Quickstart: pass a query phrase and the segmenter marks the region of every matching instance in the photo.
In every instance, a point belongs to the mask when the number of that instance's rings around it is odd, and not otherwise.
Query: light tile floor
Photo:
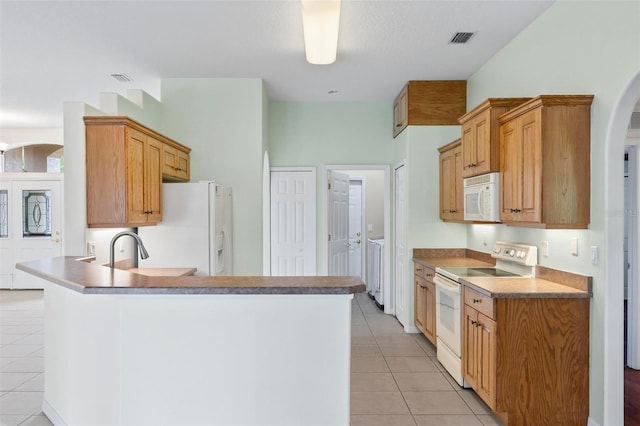
[[[359,293],[354,299],[352,305],[351,426],[443,426],[466,426],[501,425],[489,409],[473,391],[461,388],[444,369],[437,360],[435,347],[421,334],[406,334],[398,321],[393,317],[384,314],[365,293]]]
[[[44,387],[44,355],[43,292],[22,290],[18,291],[0,290],[0,425],[5,426],[35,426],[52,425],[41,412]]]
[[[500,425],[486,406],[471,390],[462,389],[444,370],[436,358],[435,348],[421,335],[406,334],[397,320],[393,317],[383,314],[365,294],[356,294],[352,304],[352,366],[351,389],[351,426],[377,426],[434,425],[463,426]],[[43,291],[16,291],[0,290],[0,425],[41,426],[51,424],[41,412],[44,386],[43,367]]]

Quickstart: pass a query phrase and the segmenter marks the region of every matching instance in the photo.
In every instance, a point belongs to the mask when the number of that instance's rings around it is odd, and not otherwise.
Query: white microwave
[[[500,194],[499,190],[500,184],[500,174],[495,172],[464,179],[464,220],[490,222],[500,222],[499,208]]]

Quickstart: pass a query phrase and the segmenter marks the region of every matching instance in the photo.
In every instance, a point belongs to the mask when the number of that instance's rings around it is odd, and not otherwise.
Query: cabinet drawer
[[[465,304],[471,306],[476,310],[490,318],[495,320],[494,300],[490,297],[484,295],[464,285],[464,300]]]
[[[435,274],[435,270],[433,269],[417,263],[415,263],[414,266],[414,274],[428,281],[432,282]]]

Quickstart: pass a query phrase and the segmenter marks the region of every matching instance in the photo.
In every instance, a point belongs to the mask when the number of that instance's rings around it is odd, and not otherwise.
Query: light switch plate
[[[548,257],[549,255],[549,242],[546,240],[542,242],[542,252],[543,256]]]
[[[570,241],[570,249],[571,255],[576,256],[578,256],[578,238],[576,237],[572,237]]]

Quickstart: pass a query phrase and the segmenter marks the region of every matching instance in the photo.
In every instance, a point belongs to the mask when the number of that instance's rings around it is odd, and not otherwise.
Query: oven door
[[[434,280],[436,287],[436,333],[438,338],[459,358],[461,357],[461,286],[460,284],[441,275],[436,274]]]

